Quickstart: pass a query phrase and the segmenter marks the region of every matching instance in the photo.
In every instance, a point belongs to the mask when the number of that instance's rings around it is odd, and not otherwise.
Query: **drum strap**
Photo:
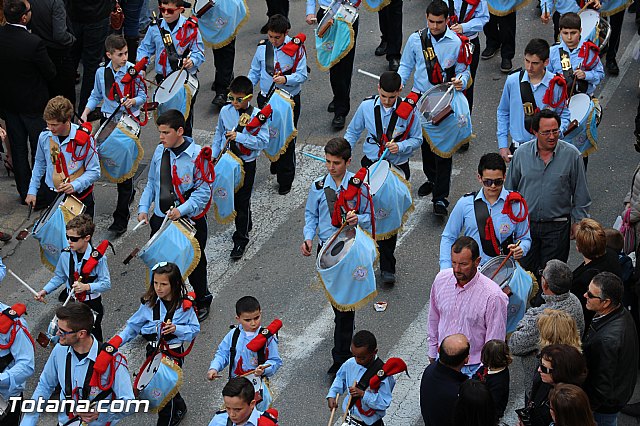
[[[275,49],[272,43],[268,41],[264,42],[265,48],[265,69],[268,74],[272,76],[277,72],[281,75],[291,75],[293,68],[283,72],[280,67],[279,62],[277,64],[274,60],[275,53]]]
[[[232,337],[230,348],[229,367],[229,379],[231,379],[235,364],[235,359],[237,352],[237,344],[239,339],[240,333],[240,327],[235,327]],[[258,365],[262,365],[267,361],[266,353],[266,349],[267,345],[265,345],[261,350],[257,352],[258,361]],[[262,332],[263,328],[261,327],[258,333]]]
[[[104,78],[104,90],[105,96],[109,99],[113,101],[114,100],[120,103],[120,98],[118,90],[114,90],[114,85],[116,85],[115,78],[112,70],[109,66],[105,65]]]
[[[0,357],[0,373],[4,372],[4,371],[7,367],[14,359],[13,355],[9,352],[7,355]]]
[[[582,93],[586,93],[588,87],[588,83],[583,79],[575,79],[573,69],[571,62],[569,53],[566,52],[563,48],[559,48],[559,53],[561,66],[563,75],[567,83],[567,87],[573,88],[572,94]]]
[[[485,202],[481,199],[474,199],[474,211],[476,219],[476,223],[483,252],[490,257],[495,257],[507,250],[507,246],[513,243],[513,234],[511,235],[501,243],[499,243],[496,235],[494,225],[487,206]],[[473,194],[475,198],[476,193]]]
[[[396,110],[402,100],[398,99],[395,106],[390,119],[385,133],[382,122],[381,109],[381,105],[376,105],[374,109],[375,122],[376,130],[376,141],[379,147],[378,159],[380,157],[385,148],[387,142],[391,141],[398,119],[397,111]]]
[[[88,284],[93,282],[98,278],[95,275],[91,276],[83,276],[90,274],[93,268],[87,272],[85,266],[88,261],[83,260],[81,268],[81,271],[84,271],[82,277],[75,268],[74,256],[74,252],[69,251],[69,291],[73,291],[73,283],[79,279],[82,283]],[[75,294],[78,301],[83,302],[85,301],[87,295],[86,291]]]
[[[171,34],[168,30],[162,28],[160,19],[156,20],[156,24],[160,33],[166,53],[165,64],[166,64],[167,59],[172,70],[176,70],[179,68],[178,64],[180,57],[173,42]],[[166,66],[163,66],[163,73],[166,77]]]
[[[160,167],[160,193],[159,198],[160,210],[165,214],[171,207],[175,207],[175,202],[176,200],[172,181],[171,164],[171,154],[169,149],[165,149],[162,156]]]
[[[329,212],[333,212],[334,211],[336,200],[337,202],[338,195],[336,191],[329,187],[324,187],[325,198],[327,203],[327,206],[329,210]]]
[[[524,126],[526,131],[532,133],[532,129],[533,115],[539,111],[532,89],[530,82],[526,81],[523,81],[524,71],[525,70],[521,70],[519,74],[519,81],[521,101],[523,105],[524,115]]]
[[[441,67],[434,49],[432,41],[426,28],[419,31],[422,44],[424,58],[428,77],[431,84],[435,85],[452,80],[455,75],[455,64],[445,70],[444,76]]]
[[[379,358],[377,358],[370,363],[365,372],[361,377],[356,386],[359,390],[366,391],[369,387],[369,383],[372,377],[376,375],[383,367],[385,363]],[[361,398],[357,397],[353,397],[350,404],[347,408],[349,411],[354,405],[357,406],[359,412],[363,415],[368,416],[372,415],[374,411],[373,412],[365,411],[361,408]]]
[[[230,146],[229,144],[231,150],[235,155],[239,157],[242,155],[251,155],[251,150],[245,147],[240,143],[235,142],[237,141],[230,141]],[[242,123],[240,119],[235,129],[236,133],[242,133],[248,123]],[[251,116],[253,112],[253,106],[249,105],[245,112],[243,112]],[[239,115],[240,117],[244,114],[239,111]]]
[[[471,4],[463,0],[462,3],[459,16],[456,13],[454,2],[454,0],[448,0],[449,12],[449,25],[456,24],[460,22],[466,23],[470,21],[480,3],[479,1],[475,4],[473,4],[471,9],[468,14],[466,13],[468,5]]]
[[[70,348],[67,354],[66,360],[65,377],[65,386],[64,393],[65,399],[73,399],[73,392],[71,375],[72,369],[71,363],[72,357],[72,349]],[[91,389],[90,381],[93,373],[94,360],[89,360],[89,364],[87,368],[82,390],[82,398],[87,398],[90,393]],[[111,388],[107,392],[107,394],[111,392]],[[96,397],[94,400],[98,399]]]

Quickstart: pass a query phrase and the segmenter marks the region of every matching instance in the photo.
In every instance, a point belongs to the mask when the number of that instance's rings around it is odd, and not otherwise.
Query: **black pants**
[[[393,59],[400,59],[401,55],[402,39],[403,0],[391,0],[391,3],[378,12],[379,27],[382,34],[381,38],[383,42],[387,42],[387,48],[386,59],[389,61]]]
[[[75,79],[76,77],[76,67],[74,67],[74,62],[71,48],[61,49],[47,48],[48,54],[55,66],[57,71],[55,79],[48,82],[49,96],[52,98],[58,95],[63,96],[71,101],[72,105],[75,105],[76,99]]]
[[[190,283],[196,294],[196,307],[210,306],[212,298],[207,286],[207,260],[205,252],[208,230],[206,216],[198,219],[193,220],[196,231],[195,237],[199,244],[200,248],[200,261],[188,278]],[[151,237],[157,232],[161,226],[164,218],[154,215],[149,220],[151,231]]]
[[[501,48],[501,57],[507,59],[513,59],[515,55],[516,29],[516,12],[513,12],[505,16],[497,16],[490,13],[490,20],[484,27],[484,33],[487,39],[486,43],[487,47],[497,48]]]
[[[99,342],[103,342],[103,335],[102,331],[101,324],[104,314],[104,308],[102,302],[102,297],[97,297],[99,298],[89,300],[85,300],[83,303],[90,307],[97,314],[95,319],[93,328],[92,333]]]
[[[186,403],[179,392],[158,412],[158,417],[157,426],[169,426],[177,411],[185,411],[187,408]],[[146,348],[147,357],[151,356],[155,352],[155,348],[148,344]],[[183,366],[184,358],[172,357],[181,368]],[[182,353],[184,348],[171,349],[173,352]]]
[[[443,201],[447,207],[449,203],[447,199],[449,195],[450,187],[450,180],[452,169],[452,158],[443,158],[433,152],[428,142],[424,139],[421,148],[423,169],[428,181],[433,182],[432,202]]]
[[[333,100],[335,107],[335,116],[347,116],[350,110],[350,94],[351,82],[353,71],[353,67],[358,34],[359,18],[353,23],[354,37],[354,44],[349,53],[330,69],[330,81],[333,94]],[[316,16],[319,23],[325,13],[324,9],[319,9]]]
[[[276,14],[280,14],[288,18],[289,10],[289,0],[266,0],[267,8],[267,16],[270,17]]]
[[[256,173],[256,160],[248,162],[242,161],[245,174],[243,185],[235,194],[234,201],[234,208],[236,212],[235,223],[236,229],[232,237],[234,245],[246,246],[249,241],[249,233],[252,228],[252,223],[250,201]]]
[[[0,426],[19,426],[21,418],[22,413],[21,409],[21,405],[23,396],[23,394],[20,395],[21,400],[15,403],[15,410],[11,410],[12,404],[9,400],[5,401],[10,404],[7,408],[9,411],[7,415],[0,421]]]
[[[640,135],[640,101],[639,99],[637,113],[635,119],[635,131],[636,135]],[[640,17],[640,12],[639,15]]]
[[[559,12],[555,11],[552,16],[553,23],[554,29],[553,43],[557,42],[560,39],[558,38],[560,31],[559,26],[559,22],[561,15]]]
[[[74,69],[77,69],[81,60],[83,67],[82,86],[81,84],[80,97],[77,106],[77,111],[83,111],[94,85],[96,72],[100,64],[103,60],[105,51],[104,44],[105,40],[108,35],[110,26],[109,21],[109,17],[96,22],[86,23],[76,22],[72,22],[73,31],[77,39],[72,50]]]
[[[18,114],[6,111],[5,116],[6,128],[11,148],[13,167],[16,187],[22,201],[26,198],[31,177],[31,164],[36,163],[34,161],[37,149],[39,135],[45,129],[46,125],[41,113],[27,114]]]
[[[233,78],[233,74],[235,54],[235,43],[236,39],[234,38],[229,44],[218,49],[212,49],[215,69],[216,70],[214,84],[213,88],[218,96],[221,94],[226,97],[229,86]]]
[[[611,34],[608,45],[607,50],[606,57],[607,61],[614,60],[616,59],[617,53],[619,48],[623,21],[626,10],[626,8],[613,15],[609,16],[609,21],[611,28]]]
[[[479,37],[476,37],[470,41],[473,46],[473,50],[472,61],[470,65],[470,71],[472,79],[472,85],[463,92],[469,104],[470,112],[472,112],[473,108],[474,90],[475,84],[475,80],[476,72],[478,67],[480,56],[480,44]]]
[[[294,138],[289,144],[286,151],[275,162],[271,163],[271,173],[277,175],[277,180],[280,187],[290,187],[292,184],[295,177],[295,166],[296,162],[295,151],[295,146],[297,138]],[[294,124],[296,129],[301,108],[300,93],[299,93],[292,98],[294,103],[293,116],[294,114]],[[266,102],[266,98],[260,94],[258,96],[258,104],[260,108],[263,108]]]

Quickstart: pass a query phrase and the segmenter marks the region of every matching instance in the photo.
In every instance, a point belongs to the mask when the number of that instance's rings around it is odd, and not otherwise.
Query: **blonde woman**
[[[545,309],[538,319],[538,326],[540,334],[539,348],[543,348],[550,345],[559,344],[565,344],[574,347],[582,353],[581,340],[575,319],[567,313],[563,311],[551,309]]]

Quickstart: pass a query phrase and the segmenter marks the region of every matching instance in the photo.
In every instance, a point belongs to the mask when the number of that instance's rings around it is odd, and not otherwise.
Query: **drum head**
[[[348,253],[355,241],[356,233],[356,227],[346,226],[338,235],[334,240],[333,235],[328,241],[333,241],[330,246],[328,243],[322,250],[318,258],[318,269],[328,269],[339,263]]]
[[[128,131],[137,136],[139,136],[140,132],[140,124],[132,117],[127,114],[126,114],[121,117],[120,121],[120,125],[124,126]]]
[[[515,261],[510,257],[504,265],[493,279],[494,282],[501,286],[508,283],[515,271],[516,267]],[[480,272],[484,275],[489,278],[493,276],[500,265],[506,257],[505,255],[499,255],[490,260],[480,268]]]
[[[449,84],[440,84],[431,88],[422,95],[417,104],[417,109],[426,121],[432,121],[433,117],[437,115],[450,105],[453,98],[453,91],[448,90],[450,86]]]
[[[159,353],[154,356],[151,362],[147,363],[140,371],[137,379],[136,388],[138,390],[143,390],[151,381],[154,376],[158,370],[162,359],[163,353]]]
[[[204,6],[208,4],[209,0],[195,0],[195,2],[193,4],[192,10],[194,14],[197,14]]]
[[[590,110],[591,98],[586,94],[581,93],[576,95],[572,96],[569,102],[569,106],[571,121],[576,120],[579,124],[587,116]]]
[[[188,73],[185,71],[174,71],[162,82],[160,87],[157,88],[154,97],[155,101],[161,104],[165,103],[173,97],[179,91],[184,89],[184,84],[187,78]],[[171,91],[169,90],[173,85],[173,89]]]
[[[389,162],[386,160],[381,160],[369,166],[368,171],[369,171],[367,176],[371,194],[374,195],[378,192],[384,183],[387,178],[390,168]],[[371,175],[371,171],[375,168],[376,169],[373,175]]]
[[[591,9],[587,9],[579,14],[581,21],[581,38],[585,38],[589,36],[599,23],[600,19],[600,14],[596,11]]]

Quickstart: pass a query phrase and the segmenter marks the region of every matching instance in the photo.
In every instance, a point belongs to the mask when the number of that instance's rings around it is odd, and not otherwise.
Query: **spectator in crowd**
[[[482,367],[476,373],[473,378],[478,380],[486,384],[491,394],[495,408],[496,420],[500,420],[503,416],[508,402],[510,382],[509,366],[512,362],[512,357],[508,346],[504,340],[493,339],[484,344],[481,355]]]
[[[575,347],[578,351],[582,352],[581,345],[581,338],[574,318],[566,312],[552,309],[545,309],[538,319],[538,327],[540,336],[539,347],[542,348],[554,344],[564,344]]]
[[[420,404],[422,416],[426,426],[453,426],[453,411],[458,396],[460,384],[469,378],[460,371],[467,364],[469,359],[470,347],[468,339],[463,334],[455,334],[444,338],[439,348],[439,359],[430,363],[426,368],[421,379],[420,394]],[[437,392],[432,391],[437,388]]]
[[[583,341],[583,350],[588,363],[589,373],[584,388],[589,398],[598,426],[616,425],[618,412],[626,405],[633,393],[637,379],[638,363],[638,338],[631,315],[622,305],[623,286],[620,278],[609,272],[602,272],[594,276],[585,295],[588,310],[596,313]]]
[[[471,379],[464,382],[460,385],[458,399],[456,403],[453,415],[454,419],[453,426],[497,426],[497,421],[495,407],[491,393],[486,385],[479,381]]]
[[[582,308],[577,297],[570,292],[572,279],[572,271],[566,263],[556,259],[548,261],[541,275],[540,280],[544,304],[539,307],[530,307],[509,338],[509,346],[513,355],[517,356],[521,363],[524,371],[525,389],[530,389],[533,377],[538,364],[537,356],[540,349],[540,332],[538,326],[538,320],[543,311],[550,309],[566,312],[570,317],[574,318],[579,332],[578,336],[582,336],[584,329],[584,322]]]
[[[597,221],[587,218],[580,221],[575,232],[576,246],[577,250],[583,257],[583,261],[573,272],[573,278],[571,292],[579,298],[582,305],[585,323],[585,328],[588,329],[595,312],[586,309],[586,303],[585,294],[592,278],[600,272],[607,271],[613,273],[619,277],[622,275],[620,266],[616,252],[606,247],[606,236],[603,228]]]
[[[141,17],[142,9],[144,5],[144,0],[120,0],[124,15],[124,20],[122,29],[122,33],[127,43],[128,51],[128,60],[132,63],[136,63],[137,50],[139,42],[139,24]]]
[[[597,426],[592,413],[587,395],[580,387],[570,384],[561,384],[555,385],[549,394],[549,399],[551,416],[554,422],[551,426]]]

